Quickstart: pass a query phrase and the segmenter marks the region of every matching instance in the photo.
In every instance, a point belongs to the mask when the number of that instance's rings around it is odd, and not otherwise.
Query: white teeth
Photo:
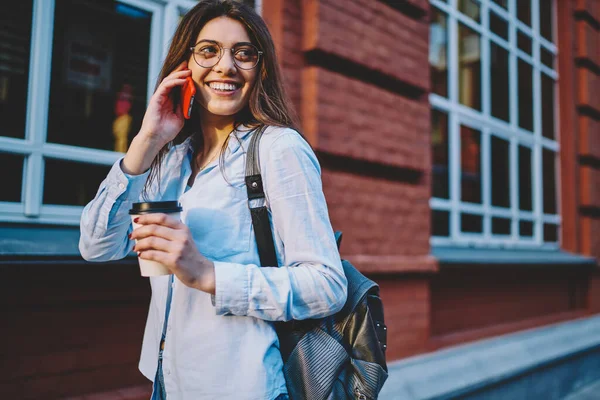
[[[209,85],[212,89],[224,91],[231,91],[236,89],[236,85],[227,83],[215,82],[210,82]]]

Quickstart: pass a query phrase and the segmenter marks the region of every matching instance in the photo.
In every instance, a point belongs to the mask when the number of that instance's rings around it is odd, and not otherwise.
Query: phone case
[[[183,114],[185,119],[190,119],[192,111],[194,100],[196,92],[196,88],[194,83],[191,77],[187,77],[185,82],[182,88],[182,108]]]

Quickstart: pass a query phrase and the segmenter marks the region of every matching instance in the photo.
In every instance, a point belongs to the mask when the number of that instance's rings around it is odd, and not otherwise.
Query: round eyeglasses
[[[213,68],[221,59],[226,49],[230,50],[232,54],[235,65],[241,69],[248,70],[255,68],[263,52],[258,50],[255,46],[249,43],[240,43],[231,48],[223,48],[220,44],[210,41],[202,41],[190,48],[192,52],[194,60],[200,67],[207,68]]]

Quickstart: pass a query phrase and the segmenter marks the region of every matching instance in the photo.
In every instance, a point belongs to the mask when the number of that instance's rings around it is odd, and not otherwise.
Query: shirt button
[[[122,183],[119,183],[118,187],[123,190],[125,187],[126,186]]]

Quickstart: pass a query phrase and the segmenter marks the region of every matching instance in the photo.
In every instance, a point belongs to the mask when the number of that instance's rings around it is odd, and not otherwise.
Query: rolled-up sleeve
[[[277,255],[283,262],[279,268],[263,267],[254,264],[244,265],[219,261],[215,262],[216,288],[214,302],[217,313],[249,316],[275,321],[324,317],[340,310],[346,301],[347,285],[323,193],[320,167],[312,149],[296,132],[288,129],[269,142],[265,136],[260,150],[261,172],[271,214],[274,234],[281,244],[278,249],[282,254]]]
[[[122,157],[112,167],[104,181],[102,182],[94,199],[87,204],[82,213],[80,224],[80,236],[79,249],[83,258],[89,261],[106,261],[120,259],[126,256],[133,249],[133,244],[127,236],[131,226],[131,221],[128,213],[132,203],[138,201],[149,172],[134,176],[125,174],[121,167]]]

